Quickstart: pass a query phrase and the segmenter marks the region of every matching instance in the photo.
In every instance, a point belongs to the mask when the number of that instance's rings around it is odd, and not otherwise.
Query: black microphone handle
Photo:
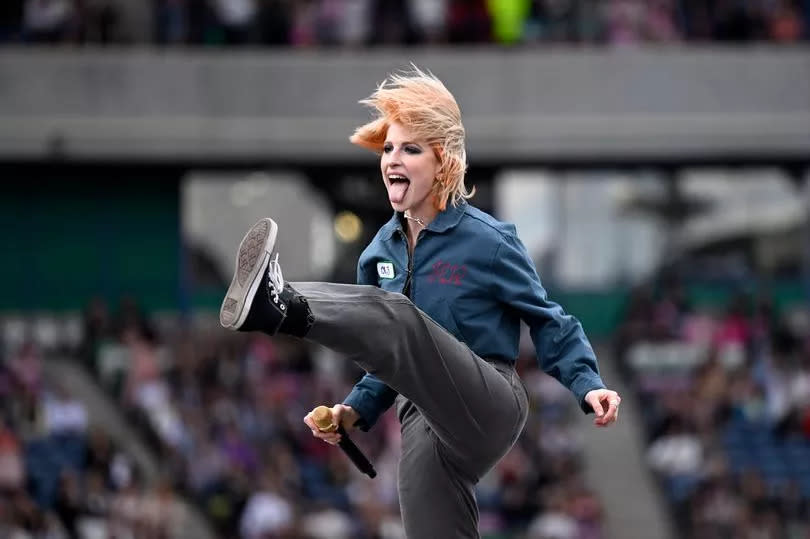
[[[358,447],[354,444],[345,431],[343,426],[339,426],[337,432],[342,436],[338,444],[339,446],[360,471],[366,474],[371,478],[376,477],[376,472],[370,462]]]

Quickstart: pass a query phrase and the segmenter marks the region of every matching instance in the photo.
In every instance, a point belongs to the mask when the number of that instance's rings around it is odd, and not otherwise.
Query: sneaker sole
[[[236,258],[234,274],[220,310],[220,322],[223,327],[234,330],[239,329],[247,317],[253,300],[261,282],[262,272],[266,270],[274,247],[278,228],[273,219],[265,218],[257,222],[245,235],[240,244]]]

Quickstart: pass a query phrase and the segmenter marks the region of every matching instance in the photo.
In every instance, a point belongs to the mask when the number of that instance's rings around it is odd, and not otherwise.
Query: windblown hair
[[[425,73],[412,64],[412,71],[390,74],[378,87],[374,94],[359,102],[377,110],[377,117],[368,123],[356,129],[349,141],[355,144],[381,154],[389,126],[394,122],[401,123],[418,137],[427,140],[442,165],[433,185],[434,206],[440,211],[444,210],[449,199],[454,206],[474,195],[475,189],[468,191],[464,183],[467,166],[465,143],[465,130],[461,120],[461,113],[455,98],[439,79],[431,73]]]

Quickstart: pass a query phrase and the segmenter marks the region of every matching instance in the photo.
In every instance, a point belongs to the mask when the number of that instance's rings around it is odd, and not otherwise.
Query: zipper
[[[399,230],[400,236],[403,241],[404,241],[408,258],[408,263],[406,271],[407,275],[403,289],[401,293],[411,299],[413,299],[411,294],[412,290],[413,262],[414,257],[411,252],[408,245],[407,238],[402,230]],[[419,231],[416,243],[414,247],[414,253],[417,244],[422,236],[423,231]]]
[[[411,292],[411,285],[413,270],[413,257],[408,249],[408,258],[407,275],[405,283],[403,289],[401,293],[412,299],[410,292]],[[406,247],[407,250],[407,244]]]

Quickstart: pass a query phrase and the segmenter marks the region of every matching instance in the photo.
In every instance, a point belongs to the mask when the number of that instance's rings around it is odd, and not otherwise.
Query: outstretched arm
[[[492,265],[493,273],[496,277],[494,285],[497,296],[520,316],[529,326],[541,368],[572,391],[584,412],[588,413],[592,411],[596,414],[595,425],[606,425],[615,420],[616,412],[620,398],[615,392],[607,389],[600,376],[595,353],[578,320],[564,311],[562,307],[549,299],[525,247],[514,232],[505,235],[493,258]]]

